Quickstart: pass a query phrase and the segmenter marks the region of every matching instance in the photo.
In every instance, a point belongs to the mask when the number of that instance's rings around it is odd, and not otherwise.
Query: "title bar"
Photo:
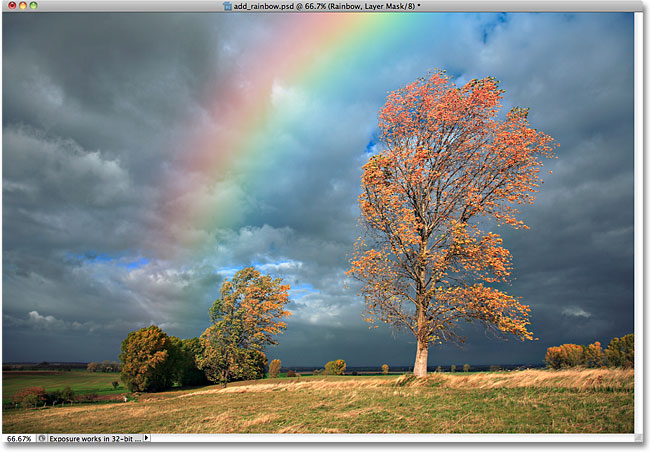
[[[465,1],[372,1],[284,1],[182,0],[52,0],[18,1],[2,0],[2,12],[22,14],[45,12],[222,12],[226,13],[245,12],[402,12],[408,11],[429,12],[639,12],[643,11],[643,3],[639,1]]]

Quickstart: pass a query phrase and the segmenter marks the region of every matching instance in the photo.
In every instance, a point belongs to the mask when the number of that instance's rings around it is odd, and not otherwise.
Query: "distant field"
[[[634,374],[632,370],[593,369],[564,371],[530,370],[516,372],[461,374],[433,374],[423,381],[394,376],[378,377],[305,377],[290,379],[283,378],[234,383],[225,388],[214,386],[142,395],[133,402],[51,408],[4,410],[3,415],[3,433],[62,432],[97,433],[426,433],[631,433],[634,429]]]
[[[48,391],[64,388],[69,385],[75,392],[80,394],[94,392],[99,395],[124,393],[126,390],[121,382],[119,373],[88,372],[86,371],[3,371],[2,384],[3,402],[10,401],[12,395],[22,389],[32,387],[42,387]],[[113,380],[120,383],[119,387],[115,390],[112,385]]]

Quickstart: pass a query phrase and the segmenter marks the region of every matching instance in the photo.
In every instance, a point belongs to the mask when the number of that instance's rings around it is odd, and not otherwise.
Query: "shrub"
[[[36,407],[42,405],[47,402],[48,398],[45,389],[41,387],[30,387],[17,392],[13,397],[13,401],[17,403],[26,408],[31,408]]]
[[[495,372],[500,370],[500,367],[496,365],[490,365],[489,371],[490,370],[491,372]]]
[[[436,372],[442,372],[442,369],[440,365],[438,367],[437,365]]]
[[[209,382],[204,371],[199,368],[198,363],[199,358],[203,350],[199,338],[180,339],[172,336],[170,338],[174,346],[176,355],[173,358],[175,365],[176,380],[180,386],[197,386],[209,384]]]
[[[200,368],[204,371],[207,378],[211,381],[225,386],[228,382],[264,378],[268,360],[262,351],[250,349],[240,348],[238,344],[231,342],[229,338],[223,335],[216,326],[212,326],[201,335],[200,342],[203,351],[197,362]]]
[[[248,380],[261,379],[265,377],[268,360],[266,356],[262,351],[254,350],[246,350],[246,365],[239,376],[234,380]]]
[[[123,363],[121,376],[122,380],[130,391],[154,392],[166,389],[172,386],[176,376],[176,365],[174,357],[178,355],[177,348],[171,338],[157,326],[153,325],[130,333],[122,343],[121,348],[120,359]]]
[[[47,403],[51,405],[54,405],[61,402],[62,400],[61,391],[59,390],[55,390],[51,391],[47,391]]]
[[[464,372],[468,372],[470,369],[470,365],[468,364],[464,364],[463,366],[463,370]]]
[[[545,357],[545,361],[548,367],[555,369],[561,368],[563,363],[561,355],[561,348],[556,346],[548,347]]]
[[[596,341],[596,342],[585,347],[584,352],[584,362],[585,366],[593,368],[603,367],[603,360],[604,354],[600,342]]]
[[[604,353],[609,367],[623,367],[630,368],[634,366],[634,334],[629,334],[620,338],[614,338],[611,340]]]
[[[389,371],[389,366],[387,364],[383,364],[382,367],[382,374],[387,375]]]
[[[312,374],[315,376],[321,375],[322,373],[320,369],[315,369]]]
[[[281,369],[281,362],[279,359],[275,359],[271,361],[269,368],[269,376],[270,378],[274,378],[278,377],[279,374]]]
[[[97,372],[100,368],[100,364],[96,362],[90,362],[87,366],[87,371],[92,372]]]
[[[74,392],[70,386],[66,386],[61,392],[61,400],[65,402],[70,402],[74,401],[75,396]]]
[[[456,365],[453,365],[452,363],[451,367],[451,371],[452,373],[456,372]]]
[[[286,375],[288,377],[296,377],[296,372],[292,370],[289,370]]]
[[[331,375],[344,375],[346,367],[345,361],[341,359],[336,360],[328,362],[325,366],[325,370],[326,374]]]
[[[117,389],[119,385],[119,382],[118,381],[114,381],[111,383],[114,389]]]
[[[545,359],[548,366],[557,369],[584,365],[585,361],[585,347],[574,344],[564,344],[558,347],[548,347]]]

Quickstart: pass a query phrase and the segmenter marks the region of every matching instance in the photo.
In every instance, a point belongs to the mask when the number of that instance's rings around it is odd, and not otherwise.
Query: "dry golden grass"
[[[134,402],[115,404],[90,404],[59,408],[6,410],[3,414],[3,433],[58,432],[99,433],[437,433],[497,433],[632,432],[634,420],[633,371],[598,370],[534,371],[464,374],[432,374],[426,379],[357,377],[284,379],[236,383],[225,388],[217,387],[159,393],[155,398],[143,397]]]
[[[603,389],[620,390],[632,390],[634,386],[634,369],[583,369],[545,370],[529,369],[521,371],[490,373],[478,373],[466,375],[435,373],[430,374],[424,379],[413,379],[409,376],[402,376],[397,380],[397,384],[406,384],[410,386],[426,386],[437,385],[452,388],[482,389],[505,388],[524,388],[528,387],[543,388],[559,388],[583,390]]]

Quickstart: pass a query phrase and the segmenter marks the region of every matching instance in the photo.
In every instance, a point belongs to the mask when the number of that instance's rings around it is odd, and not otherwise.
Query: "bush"
[[[634,336],[632,334],[619,338],[613,338],[604,353],[599,342],[597,341],[589,345],[564,344],[559,346],[549,347],[546,352],[545,361],[548,367],[556,369],[568,368],[578,366],[583,366],[593,368],[603,367],[605,358],[609,367],[633,367],[634,359]]]
[[[489,371],[490,370],[491,372],[495,372],[500,370],[500,367],[496,365],[490,365]]]
[[[322,373],[323,372],[319,369],[316,369],[311,373],[315,376],[321,375]]]
[[[286,375],[288,377],[296,377],[296,372],[292,370],[289,370]]]
[[[61,391],[59,390],[54,390],[52,391],[48,391],[47,394],[47,403],[53,406],[58,403],[62,401]]]
[[[632,368],[634,365],[634,334],[629,334],[620,338],[614,338],[611,340],[604,353],[608,367],[619,367]]]
[[[176,356],[172,358],[175,363],[176,382],[181,386],[197,386],[209,384],[209,382],[204,371],[200,369],[197,363],[203,350],[199,338],[180,339],[175,337],[170,337],[175,347]]]
[[[269,368],[269,377],[272,378],[277,378],[280,372],[281,368],[281,362],[279,359],[275,359],[271,361]]]
[[[111,383],[113,387],[113,389],[117,389],[119,385],[119,382],[118,381],[114,381]]]
[[[207,378],[211,381],[225,386],[228,382],[235,381],[258,379],[264,378],[268,361],[264,353],[258,350],[241,348],[222,334],[216,326],[212,326],[201,335],[200,342],[203,351],[197,362],[200,368],[204,371]]]
[[[585,361],[585,347],[574,344],[564,344],[558,347],[548,347],[545,359],[548,366],[555,369],[565,368],[584,365]]]
[[[438,367],[437,365],[436,372],[442,372],[442,369],[440,365]]]
[[[452,363],[451,367],[451,371],[452,373],[456,372],[456,365],[453,365]]]
[[[44,388],[40,387],[30,387],[17,392],[13,397],[13,401],[17,403],[26,408],[31,408],[35,407],[40,406],[46,403],[48,399],[47,394]]]
[[[177,348],[171,338],[157,326],[153,325],[130,333],[122,343],[121,348],[120,359],[123,363],[121,376],[122,380],[130,391],[136,391],[151,392],[163,390],[171,387],[177,374],[175,359],[178,355]]]
[[[585,347],[584,352],[584,364],[586,367],[595,368],[603,367],[603,360],[604,354],[600,342],[596,341],[596,342]]]
[[[387,364],[383,364],[382,367],[382,374],[387,375],[389,371],[389,366]]]
[[[346,367],[345,361],[341,359],[336,360],[328,362],[325,366],[325,370],[326,374],[331,375],[344,375]]]
[[[96,362],[90,362],[87,366],[87,371],[92,372],[97,372],[100,368],[100,364]]]
[[[470,365],[468,364],[464,364],[463,366],[463,370],[464,372],[468,372],[470,369]]]
[[[61,392],[61,400],[64,402],[70,402],[74,401],[75,397],[75,393],[74,392],[70,386],[66,386]]]

